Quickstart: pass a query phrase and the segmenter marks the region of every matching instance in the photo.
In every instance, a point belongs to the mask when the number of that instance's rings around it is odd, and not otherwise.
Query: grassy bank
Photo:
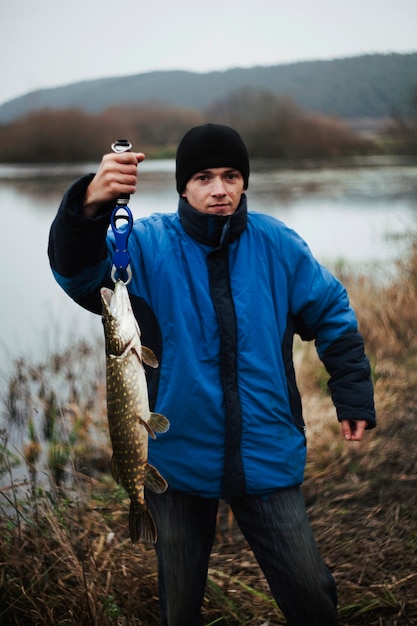
[[[53,354],[41,364],[19,359],[12,368],[4,406],[7,428],[2,432],[0,466],[2,472],[0,494],[0,625],[122,625],[153,626],[159,624],[156,569],[153,548],[145,545],[131,546],[128,534],[128,501],[109,475],[110,449],[107,436],[104,385],[104,347],[79,344],[65,353]],[[299,382],[308,429],[309,453],[304,493],[319,546],[339,585],[340,626],[402,626],[417,623],[417,462],[415,453],[417,398],[415,392],[417,381],[417,250],[412,245],[408,258],[399,265],[395,283],[383,286],[341,267],[340,272],[356,309],[372,363],[378,415],[378,428],[368,433],[361,445],[343,442],[326,386],[326,377],[311,345],[296,344],[295,351]],[[231,626],[273,626],[286,623],[269,596],[268,589],[252,555],[225,506],[219,514],[218,532],[210,564],[209,579],[203,608],[205,624]],[[11,467],[17,464],[15,479],[11,479]],[[83,376],[79,376],[81,361]]]

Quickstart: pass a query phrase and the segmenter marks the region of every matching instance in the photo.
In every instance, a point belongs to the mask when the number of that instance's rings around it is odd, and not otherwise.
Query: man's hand
[[[83,208],[84,216],[92,218],[97,214],[102,204],[115,201],[119,198],[121,194],[134,194],[136,190],[137,178],[137,166],[145,157],[144,153],[125,152],[121,153],[111,153],[104,155],[98,170],[95,176],[87,188]]]
[[[343,436],[345,440],[354,441],[361,441],[367,424],[366,420],[345,420],[341,422],[342,432]]]

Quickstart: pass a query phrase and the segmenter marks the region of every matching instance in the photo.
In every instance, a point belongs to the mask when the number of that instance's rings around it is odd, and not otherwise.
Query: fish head
[[[100,290],[103,314],[103,322],[105,335],[106,349],[106,354],[114,356],[122,356],[130,347],[134,345],[137,351],[140,347],[140,329],[133,312],[126,284],[119,280],[115,285],[114,291],[108,288],[104,287]]]

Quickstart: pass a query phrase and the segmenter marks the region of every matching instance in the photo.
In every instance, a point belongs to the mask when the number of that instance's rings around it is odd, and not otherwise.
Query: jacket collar
[[[247,223],[247,203],[246,196],[243,194],[239,205],[234,214],[227,216],[219,216],[200,212],[196,210],[182,197],[180,197],[178,210],[181,223],[187,234],[202,244],[215,247],[221,246],[222,247],[235,240],[239,237],[246,227]]]

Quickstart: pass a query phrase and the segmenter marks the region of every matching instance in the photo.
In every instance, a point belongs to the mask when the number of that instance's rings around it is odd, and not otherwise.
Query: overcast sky
[[[142,73],[157,70],[181,69],[202,72],[260,65],[272,65],[303,60],[329,59],[370,53],[417,52],[417,0],[205,0],[107,0],[14,0],[3,4],[0,13],[0,103],[39,88],[52,87],[94,78]]]

